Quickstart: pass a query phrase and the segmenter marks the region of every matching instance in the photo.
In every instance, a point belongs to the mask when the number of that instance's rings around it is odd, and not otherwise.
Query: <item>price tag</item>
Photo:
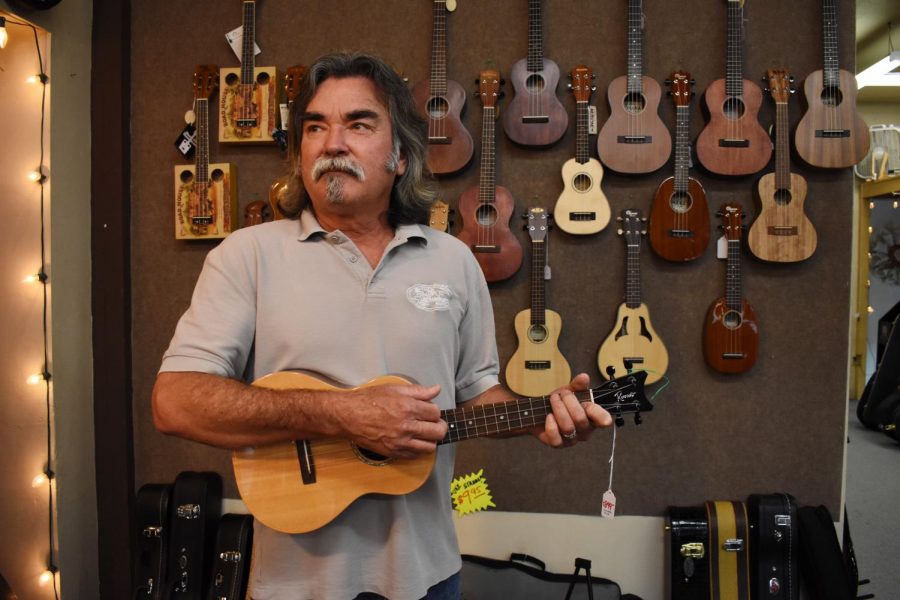
[[[588,133],[593,135],[598,133],[597,114],[596,106],[590,105],[588,107]]]
[[[225,34],[226,40],[239,60],[242,60],[242,48],[243,26],[239,26],[239,27]],[[260,54],[261,50],[258,45],[254,41],[254,56]]]
[[[194,125],[188,124],[175,141],[174,144],[177,149],[185,158],[190,159],[194,153],[196,141],[196,131]]]
[[[601,515],[602,517],[611,519],[615,517],[616,498],[611,489],[603,493]]]
[[[460,516],[496,506],[492,501],[490,491],[481,468],[478,472],[454,479],[451,483],[451,495],[454,505]]]
[[[717,258],[722,259],[727,259],[728,255],[728,240],[724,235],[717,239]]]

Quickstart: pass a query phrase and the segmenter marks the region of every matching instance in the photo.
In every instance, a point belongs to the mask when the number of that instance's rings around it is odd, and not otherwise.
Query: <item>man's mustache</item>
[[[326,172],[344,172],[352,175],[360,181],[365,181],[365,174],[363,169],[358,163],[347,157],[337,157],[325,158],[324,157],[316,160],[313,166],[311,174],[313,181],[318,181]]]

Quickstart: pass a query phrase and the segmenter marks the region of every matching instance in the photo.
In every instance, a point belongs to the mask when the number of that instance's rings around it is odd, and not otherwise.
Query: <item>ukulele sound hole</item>
[[[444,117],[448,114],[449,108],[447,101],[442,97],[432,97],[428,102],[426,107],[428,116],[433,119],[439,119]]]
[[[724,103],[723,112],[726,118],[730,120],[736,120],[741,118],[746,110],[743,101],[740,99],[735,97],[731,97]]]
[[[624,109],[630,114],[636,114],[640,113],[644,110],[646,103],[645,99],[642,94],[633,92],[626,95],[624,101]]]
[[[225,82],[227,86],[231,86],[236,85],[239,81],[239,75],[235,73],[228,73],[225,78]]]
[[[536,343],[541,343],[545,341],[548,337],[548,333],[544,325],[531,325],[528,331],[528,338],[531,342]]]
[[[790,190],[784,189],[777,189],[774,194],[774,200],[776,204],[780,206],[784,206],[790,203],[792,199],[792,196]]]
[[[542,76],[537,74],[532,74],[527,78],[526,83],[526,88],[529,93],[536,94],[540,94],[544,92],[545,86],[545,82]]]
[[[260,72],[256,78],[256,82],[261,86],[268,86],[270,79],[270,75],[266,72]]]
[[[351,444],[355,453],[360,460],[369,465],[374,466],[383,466],[389,464],[393,460],[375,452],[359,446],[355,444]]]
[[[682,214],[687,213],[690,209],[692,205],[692,198],[688,192],[674,192],[670,198],[670,205],[674,213]]]
[[[836,107],[841,104],[843,99],[841,89],[835,86],[825,86],[821,94],[821,100],[825,106]]]
[[[731,330],[735,330],[741,327],[742,321],[742,316],[739,312],[731,310],[725,313],[723,320],[725,327]]]
[[[182,170],[179,176],[180,181],[184,184],[187,184],[192,182],[194,178],[193,172],[189,170]]]
[[[481,226],[492,226],[497,222],[498,218],[496,208],[491,204],[482,204],[476,211],[475,215],[477,224]]]
[[[580,173],[574,177],[573,182],[573,187],[576,191],[581,192],[585,192],[592,188],[592,180],[590,176],[584,173]]]
[[[214,169],[210,174],[210,180],[214,182],[218,183],[223,181],[225,176],[224,171],[220,169]]]

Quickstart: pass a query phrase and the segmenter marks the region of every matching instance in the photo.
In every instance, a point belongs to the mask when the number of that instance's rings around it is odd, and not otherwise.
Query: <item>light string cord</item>
[[[46,108],[46,86],[48,79],[44,70],[43,59],[36,27],[31,24],[6,18],[6,24],[31,28],[33,34],[39,66],[39,79],[42,86],[41,102],[39,179],[40,191],[40,269],[38,275],[42,288],[42,324],[43,366],[42,376],[45,387],[45,401],[47,417],[46,423],[47,439],[47,461],[46,474],[48,481],[48,504],[49,568],[52,575],[54,597],[59,600],[59,593],[56,580],[56,573],[58,569],[56,564],[54,510],[54,488],[55,474],[53,470],[51,406],[51,392],[50,388],[51,374],[49,370],[48,315],[48,299],[46,266],[45,187],[46,177],[42,171],[44,162],[45,150]]]

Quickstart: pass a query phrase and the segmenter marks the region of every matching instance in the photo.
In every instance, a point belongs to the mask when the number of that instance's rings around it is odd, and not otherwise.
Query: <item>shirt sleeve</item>
[[[460,404],[473,398],[499,383],[499,364],[496,340],[493,309],[487,284],[480,267],[471,254],[467,252],[466,273],[468,296],[467,306],[459,327],[460,353],[456,373],[456,403]]]
[[[164,355],[160,371],[197,371],[235,378],[243,375],[252,347],[256,330],[257,248],[252,237],[239,231],[232,234],[208,254],[194,290],[190,306],[179,321],[173,339]]]

